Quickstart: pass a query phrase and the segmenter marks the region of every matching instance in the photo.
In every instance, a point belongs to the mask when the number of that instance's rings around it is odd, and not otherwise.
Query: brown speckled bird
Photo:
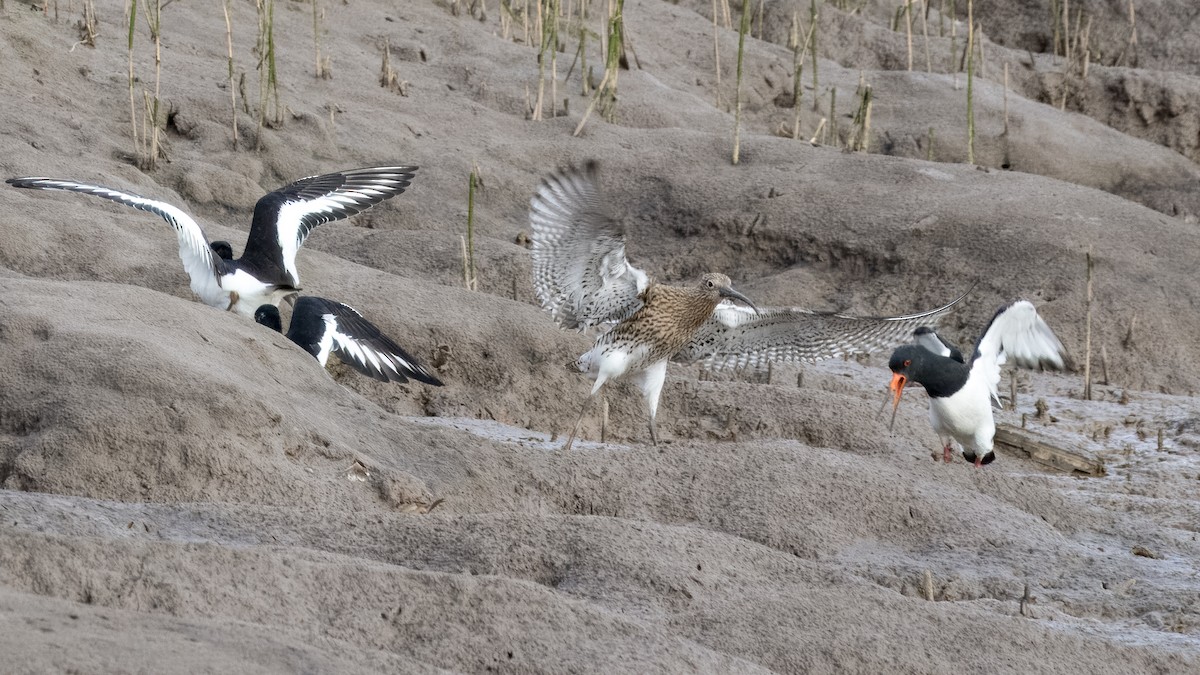
[[[593,347],[573,364],[596,381],[564,448],[569,451],[591,400],[608,380],[632,375],[648,406],[650,435],[656,446],[659,440],[654,419],[669,359],[686,346],[724,298],[737,299],[753,307],[749,300],[732,288],[731,280],[723,274],[706,273],[697,286],[679,287],[659,284],[628,262],[625,256],[625,232],[619,221],[610,215],[595,185],[597,165],[591,161],[581,170],[570,168],[544,178],[531,201],[532,248],[534,289],[540,302],[563,328],[582,329],[607,324],[612,326],[597,339]]]
[[[967,294],[933,311],[893,317],[862,317],[790,307],[757,308],[730,287],[730,278],[720,274],[705,274],[699,286],[681,288],[654,283],[645,272],[630,265],[625,255],[625,231],[602,198],[596,184],[597,165],[591,161],[582,169],[570,168],[550,175],[541,182],[531,202],[533,281],[538,300],[562,328],[585,330],[597,326],[610,328],[573,364],[596,381],[583,410],[608,379],[633,374],[647,402],[652,440],[657,441],[655,414],[668,359],[687,363],[703,360],[709,369],[758,369],[773,361],[813,361],[889,347],[901,343],[918,327],[933,325]],[[583,417],[583,411],[566,445],[569,449]],[[745,301],[749,308],[734,304],[729,298]]]

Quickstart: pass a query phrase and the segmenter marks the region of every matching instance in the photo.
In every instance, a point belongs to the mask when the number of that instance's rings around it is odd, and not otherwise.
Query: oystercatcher
[[[345,304],[314,296],[302,296],[295,301],[290,324],[286,336],[325,366],[331,353],[364,375],[385,382],[406,382],[410,378],[439,387],[443,383],[353,308]],[[255,321],[278,332],[282,332],[282,322],[278,307],[269,303],[259,306],[254,315]]]
[[[296,253],[313,228],[321,224],[353,215],[403,192],[410,184],[416,170],[413,165],[356,169],[303,178],[269,193],[258,199],[242,258],[234,260],[228,243],[220,241],[228,255],[214,251],[199,225],[180,209],[168,203],[105,187],[72,181],[38,177],[10,178],[6,183],[20,188],[73,191],[100,197],[159,215],[176,230],[181,261],[190,278],[190,287],[205,304],[251,317],[262,304],[278,305],[281,299],[300,290],[300,279],[295,263]]]
[[[977,467],[994,461],[993,443],[995,428],[991,401],[999,402],[998,391],[1002,365],[1009,359],[1025,368],[1062,368],[1069,362],[1064,347],[1029,301],[1020,300],[999,308],[982,334],[969,363],[954,358],[956,350],[930,330],[916,335],[917,343],[899,347],[892,354],[888,365],[894,374],[888,389],[894,394],[893,420],[905,386],[909,381],[921,384],[929,395],[931,423],[936,433],[944,440],[943,460],[951,462],[952,441],[957,441],[963,447],[963,457]]]

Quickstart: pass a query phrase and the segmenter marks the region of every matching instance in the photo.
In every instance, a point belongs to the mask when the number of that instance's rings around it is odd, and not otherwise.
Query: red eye
[[[908,367],[911,365],[911,360],[905,360],[903,364],[903,366],[907,368]]]

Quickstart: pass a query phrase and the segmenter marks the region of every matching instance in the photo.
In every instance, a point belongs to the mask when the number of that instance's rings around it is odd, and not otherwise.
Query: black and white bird
[[[226,258],[214,251],[200,226],[182,210],[168,203],[105,187],[72,181],[38,177],[10,178],[7,183],[19,188],[72,191],[96,196],[159,215],[177,231],[180,258],[190,279],[190,288],[205,304],[251,317],[262,304],[278,305],[282,298],[300,291],[300,278],[296,265],[297,252],[313,228],[321,224],[356,214],[403,192],[410,184],[416,170],[413,165],[356,169],[303,178],[269,193],[257,201],[242,258],[233,260],[231,247],[222,241],[230,256]]]
[[[996,458],[993,449],[995,426],[991,402],[999,402],[998,388],[1003,364],[1010,360],[1020,367],[1061,369],[1070,362],[1064,347],[1029,301],[1020,300],[1001,307],[981,335],[969,362],[963,362],[962,354],[930,330],[914,334],[917,344],[904,345],[894,351],[888,363],[893,375],[889,388],[893,395],[893,419],[906,383],[915,382],[924,387],[930,398],[930,422],[943,443],[944,462],[951,462],[952,442],[956,441],[963,447],[963,457],[977,466],[990,463]]]
[[[385,382],[407,382],[410,378],[439,387],[442,382],[356,310],[345,304],[314,296],[304,296],[296,299],[286,337],[312,355],[324,367],[331,353],[364,375]],[[254,312],[255,321],[278,332],[282,332],[281,316],[277,305],[263,304]]]

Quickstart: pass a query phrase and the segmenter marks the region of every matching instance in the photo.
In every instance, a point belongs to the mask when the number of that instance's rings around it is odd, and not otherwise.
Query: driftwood
[[[1076,472],[1095,477],[1103,476],[1107,474],[1103,461],[1078,450],[1065,449],[1051,444],[1046,439],[1029,431],[1008,425],[997,425],[994,441],[995,445],[1009,451],[1019,451],[1039,463],[1059,470],[1071,473]]]

